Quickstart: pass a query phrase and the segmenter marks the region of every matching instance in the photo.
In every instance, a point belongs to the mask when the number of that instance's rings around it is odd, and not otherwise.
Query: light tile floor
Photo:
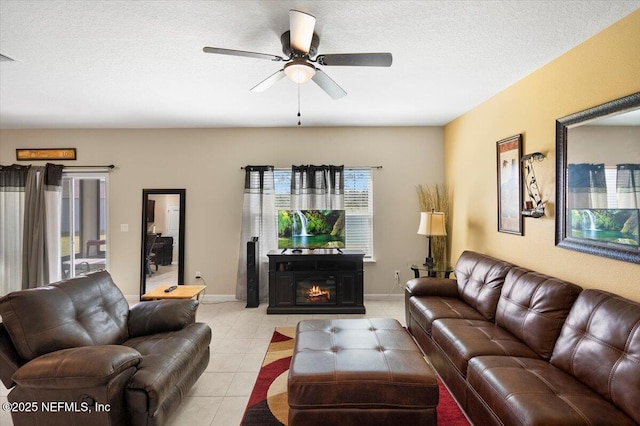
[[[155,269],[155,265],[152,265],[152,270],[153,274],[151,276],[147,276],[145,281],[146,287],[146,292],[151,291],[158,287],[163,286],[167,286],[178,283],[178,264],[174,264],[165,266],[160,265],[157,272]]]
[[[275,327],[295,326],[300,320],[314,318],[395,318],[405,326],[404,309],[404,299],[397,295],[389,297],[365,298],[366,315],[266,315],[267,304],[263,302],[258,308],[245,308],[246,303],[239,301],[222,302],[218,303],[205,301],[200,305],[196,321],[208,323],[212,330],[211,355],[209,365],[198,381],[184,399],[176,412],[168,419],[167,426],[175,426],[187,424],[191,426],[228,426],[239,425],[262,362]],[[9,413],[0,410],[0,426],[11,426],[12,422]],[[7,390],[0,384],[0,403],[7,401]]]

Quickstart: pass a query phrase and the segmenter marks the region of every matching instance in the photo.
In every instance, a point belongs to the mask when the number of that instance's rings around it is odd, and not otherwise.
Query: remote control
[[[168,293],[175,290],[176,288],[177,290],[177,286],[173,285],[174,286],[171,286],[164,290],[165,293]]]

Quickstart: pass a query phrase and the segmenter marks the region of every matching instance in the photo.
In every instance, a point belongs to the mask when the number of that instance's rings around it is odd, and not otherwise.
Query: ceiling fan
[[[264,91],[286,76],[295,83],[301,84],[312,80],[333,99],[338,99],[346,95],[346,91],[341,87],[319,68],[315,64],[323,66],[364,66],[389,67],[392,63],[392,53],[357,53],[316,55],[320,37],[314,32],[316,18],[309,14],[295,10],[289,10],[289,16],[290,30],[282,34],[281,39],[282,49],[286,57],[261,53],[212,47],[204,47],[202,51],[209,53],[248,57],[286,63],[283,68],[279,70],[255,86],[250,90],[258,92]]]

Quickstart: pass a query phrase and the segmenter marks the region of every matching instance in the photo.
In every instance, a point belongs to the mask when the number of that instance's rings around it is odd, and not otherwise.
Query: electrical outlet
[[[394,273],[395,280],[396,279],[398,280],[399,279],[399,275],[400,271],[399,270],[395,270]]]
[[[195,274],[195,279],[200,279],[201,277],[201,273],[200,271],[196,271]]]

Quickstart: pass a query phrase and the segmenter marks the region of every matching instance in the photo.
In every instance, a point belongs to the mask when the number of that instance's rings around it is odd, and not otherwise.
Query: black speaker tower
[[[259,305],[259,258],[258,237],[254,237],[249,241],[247,243],[247,303],[246,308],[257,308]]]

